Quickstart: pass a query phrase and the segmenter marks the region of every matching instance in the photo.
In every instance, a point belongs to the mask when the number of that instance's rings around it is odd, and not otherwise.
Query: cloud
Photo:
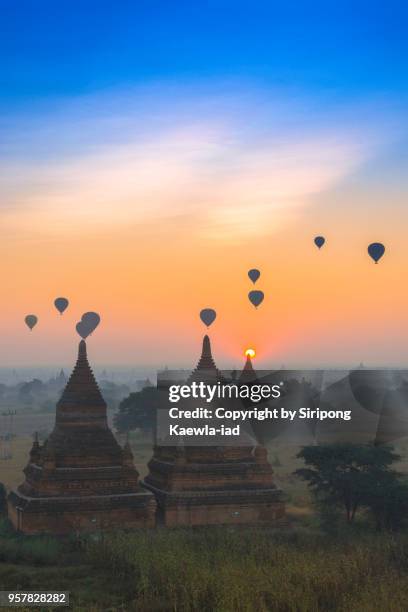
[[[182,216],[189,219],[190,233],[225,241],[274,232],[313,202],[313,197],[336,186],[378,151],[383,141],[377,131],[364,124],[357,128],[348,118],[348,112],[336,113],[336,121],[320,108],[311,108],[300,99],[287,98],[275,92],[249,95],[246,91],[216,92],[167,91],[154,88],[148,92],[104,95],[68,102],[45,116],[38,112],[32,120],[25,118],[21,127],[15,117],[14,153],[0,163],[2,176],[3,227],[13,232],[24,231],[37,232],[41,235],[96,231],[101,228],[119,229],[130,224],[161,223]],[[8,134],[8,141],[14,141],[12,129]],[[23,126],[26,135],[25,146],[21,133]]]

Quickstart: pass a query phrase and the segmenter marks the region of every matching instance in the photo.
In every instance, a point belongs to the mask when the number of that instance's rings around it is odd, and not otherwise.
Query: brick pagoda
[[[16,529],[27,534],[48,533],[58,534],[114,528],[154,527],[156,505],[152,494],[141,488],[130,447],[128,443],[122,448],[116,440],[107,423],[106,405],[88,362],[85,340],[80,341],[77,363],[57,405],[55,426],[48,439],[41,446],[36,436],[31,450],[28,464],[24,470],[26,480],[8,497],[8,509],[9,517]]]
[[[255,443],[239,446],[239,438],[235,446],[186,446],[180,443],[176,446],[155,446],[153,456],[148,465],[149,473],[142,484],[155,494],[158,506],[158,522],[167,526],[225,524],[271,524],[284,517],[284,505],[281,499],[281,492],[274,483],[272,469],[267,459],[267,449]],[[218,370],[212,356],[209,337],[205,335],[200,359],[189,380],[210,382],[225,381]],[[253,375],[252,364],[247,363],[245,378],[248,374]]]

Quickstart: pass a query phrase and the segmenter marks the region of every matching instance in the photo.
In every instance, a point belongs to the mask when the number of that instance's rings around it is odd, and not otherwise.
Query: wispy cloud
[[[302,100],[275,93],[250,95],[243,90],[212,92],[153,88],[149,91],[96,96],[68,102],[44,114],[39,111],[32,118],[16,117],[6,134],[11,154],[0,162],[3,228],[13,231],[28,229],[41,234],[96,230],[100,227],[117,227],[150,221],[163,222],[176,216],[189,216],[191,232],[223,240],[229,240],[274,231],[311,203],[315,195],[330,189],[356,170],[371,156],[375,155],[385,138],[366,121],[359,126],[348,120],[348,110],[336,113],[336,122],[328,121],[327,109],[308,107]]]

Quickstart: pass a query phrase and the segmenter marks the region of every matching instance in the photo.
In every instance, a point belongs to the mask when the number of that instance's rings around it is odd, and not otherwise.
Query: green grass
[[[123,604],[123,593],[110,572],[96,571],[88,564],[80,563],[62,568],[58,566],[40,567],[33,565],[16,566],[12,564],[0,563],[0,590],[42,590],[69,591],[72,604],[69,608],[77,612],[111,610],[126,610],[126,604]],[[49,612],[51,608],[43,608]],[[57,608],[64,610],[68,608]]]
[[[88,539],[79,547],[76,541],[54,538],[17,536],[3,525],[0,531],[0,590],[65,590],[71,593],[71,609],[80,612],[117,610],[199,612],[406,612],[408,605],[408,533],[389,534],[373,532],[365,522],[352,528],[346,526],[336,535],[324,534],[310,520],[308,525],[282,529],[237,527],[220,527],[193,529],[161,529],[111,533]]]
[[[87,556],[95,568],[110,568],[122,585],[131,609],[196,611],[209,610],[216,612],[273,611],[281,612],[290,611],[380,611],[405,612],[408,608],[408,536],[400,536],[396,539],[389,535],[368,533],[363,529],[351,531],[334,538],[309,529],[277,531],[263,529],[208,528],[197,530],[164,530],[107,536],[101,541],[90,544]]]

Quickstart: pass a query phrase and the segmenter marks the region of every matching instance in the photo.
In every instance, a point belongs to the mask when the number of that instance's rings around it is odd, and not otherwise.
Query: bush
[[[66,546],[63,542],[52,537],[44,536],[25,536],[15,532],[8,519],[3,519],[0,523],[0,561],[9,563],[46,565],[50,565],[54,564],[60,560],[62,551]]]

